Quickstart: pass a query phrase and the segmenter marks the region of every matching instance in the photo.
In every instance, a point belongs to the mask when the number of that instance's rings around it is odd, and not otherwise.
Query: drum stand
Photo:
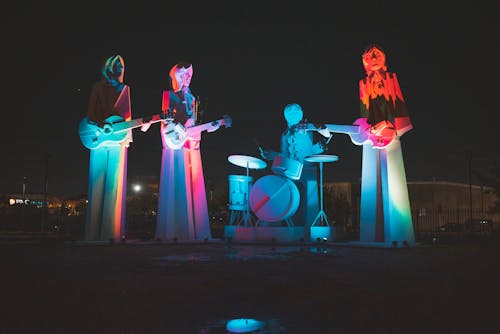
[[[305,160],[311,162],[319,162],[320,186],[320,210],[318,213],[311,226],[315,226],[316,223],[320,222],[324,222],[329,227],[328,217],[324,211],[323,200],[323,162],[330,162],[337,161],[339,157],[332,155],[311,155],[313,156],[306,157]]]
[[[250,189],[249,180],[249,163],[247,160],[246,165],[246,170],[247,186],[247,190],[248,190],[245,194],[245,198],[246,208],[243,214],[243,226],[253,226],[253,221],[250,213],[249,204],[249,193]]]
[[[238,221],[238,225],[249,226],[253,226],[254,222],[250,211],[249,198],[250,184],[249,169],[261,169],[267,166],[266,162],[260,159],[249,156],[239,155],[232,155],[228,157],[228,161],[233,164],[240,167],[244,167],[246,170],[246,179],[247,185],[245,194],[245,211],[233,211],[231,214],[230,221],[230,225]],[[241,213],[242,218],[241,220],[237,219]]]
[[[250,189],[249,167],[247,161],[246,168],[246,184],[247,182],[246,190],[248,190],[244,193],[244,197],[245,209],[243,210],[231,210],[231,214],[229,224],[231,225],[253,226],[254,222],[251,214],[249,208],[249,196],[248,194]]]

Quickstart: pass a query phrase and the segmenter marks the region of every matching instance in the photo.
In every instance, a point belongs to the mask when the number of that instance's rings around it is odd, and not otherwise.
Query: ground
[[[3,270],[0,276],[1,316],[1,332],[14,333],[225,333],[224,323],[233,318],[256,318],[269,324],[266,333],[466,333],[499,332],[500,241],[496,239],[482,239],[473,241],[450,244],[426,244],[407,249],[392,249],[357,247],[327,243],[286,245],[278,244],[240,244],[218,241],[203,243],[165,243],[129,241],[125,244],[90,244],[62,241],[17,241],[0,244],[0,263]]]

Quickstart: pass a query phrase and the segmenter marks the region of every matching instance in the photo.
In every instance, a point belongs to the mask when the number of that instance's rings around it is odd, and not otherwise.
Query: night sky
[[[81,144],[78,134],[78,124],[85,115],[91,84],[99,79],[102,60],[113,53],[120,53],[125,59],[125,82],[131,86],[132,118],[144,117],[160,112],[162,90],[168,88],[168,72],[177,61],[184,59],[193,63],[194,73],[191,88],[205,106],[204,122],[220,119],[225,113],[232,118],[233,125],[213,133],[203,133],[201,145],[206,182],[220,191],[226,191],[228,174],[244,174],[244,170],[229,163],[226,158],[233,153],[259,157],[256,141],[266,148],[279,149],[280,136],[286,125],[282,113],[284,105],[294,102],[301,105],[308,120],[315,123],[351,124],[359,115],[358,81],[365,76],[361,60],[362,49],[372,42],[380,45],[386,50],[388,70],[397,73],[414,128],[401,138],[408,181],[438,180],[468,182],[468,152],[472,152],[472,169],[484,169],[493,158],[500,158],[498,134],[500,86],[500,19],[496,8],[475,2],[454,3],[452,8],[425,5],[420,2],[393,4],[387,1],[354,2],[340,6],[332,2],[324,7],[287,4],[283,7],[268,4],[258,7],[255,2],[232,1],[232,5],[217,6],[212,3],[196,7],[189,2],[163,7],[115,5],[92,7],[84,2],[53,6],[40,2],[33,6],[25,3],[4,10],[2,51],[3,77],[3,128],[0,132],[2,159],[0,166],[0,193],[21,192],[23,177],[27,177],[32,192],[43,192],[45,165],[48,156],[48,192],[57,195],[73,196],[87,193],[89,151]],[[158,124],[154,124],[146,134],[134,129],[134,141],[129,149],[128,178],[142,175],[159,176],[162,147]],[[347,135],[339,134],[333,138],[326,153],[338,155],[340,160],[325,167],[325,181],[357,181],[361,174],[361,147],[353,145]]]

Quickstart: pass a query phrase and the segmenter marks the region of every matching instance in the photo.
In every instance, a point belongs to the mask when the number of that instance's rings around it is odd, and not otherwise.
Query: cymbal
[[[305,157],[304,160],[310,162],[333,162],[338,160],[339,158],[338,156],[334,155],[310,155],[312,156]]]
[[[261,159],[250,156],[240,155],[231,155],[228,157],[228,161],[234,165],[246,168],[255,169],[262,169],[266,167],[267,163]]]

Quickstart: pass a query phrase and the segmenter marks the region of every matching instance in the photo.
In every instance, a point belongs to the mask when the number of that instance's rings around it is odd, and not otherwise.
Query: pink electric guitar
[[[355,135],[351,135],[351,140],[354,144],[361,145],[365,144],[367,142],[371,142],[374,148],[381,149],[386,148],[396,137],[396,131],[394,125],[389,121],[377,123],[372,129],[372,125],[368,123],[366,118],[360,118],[355,120],[353,124],[358,125],[360,129],[359,134]]]

